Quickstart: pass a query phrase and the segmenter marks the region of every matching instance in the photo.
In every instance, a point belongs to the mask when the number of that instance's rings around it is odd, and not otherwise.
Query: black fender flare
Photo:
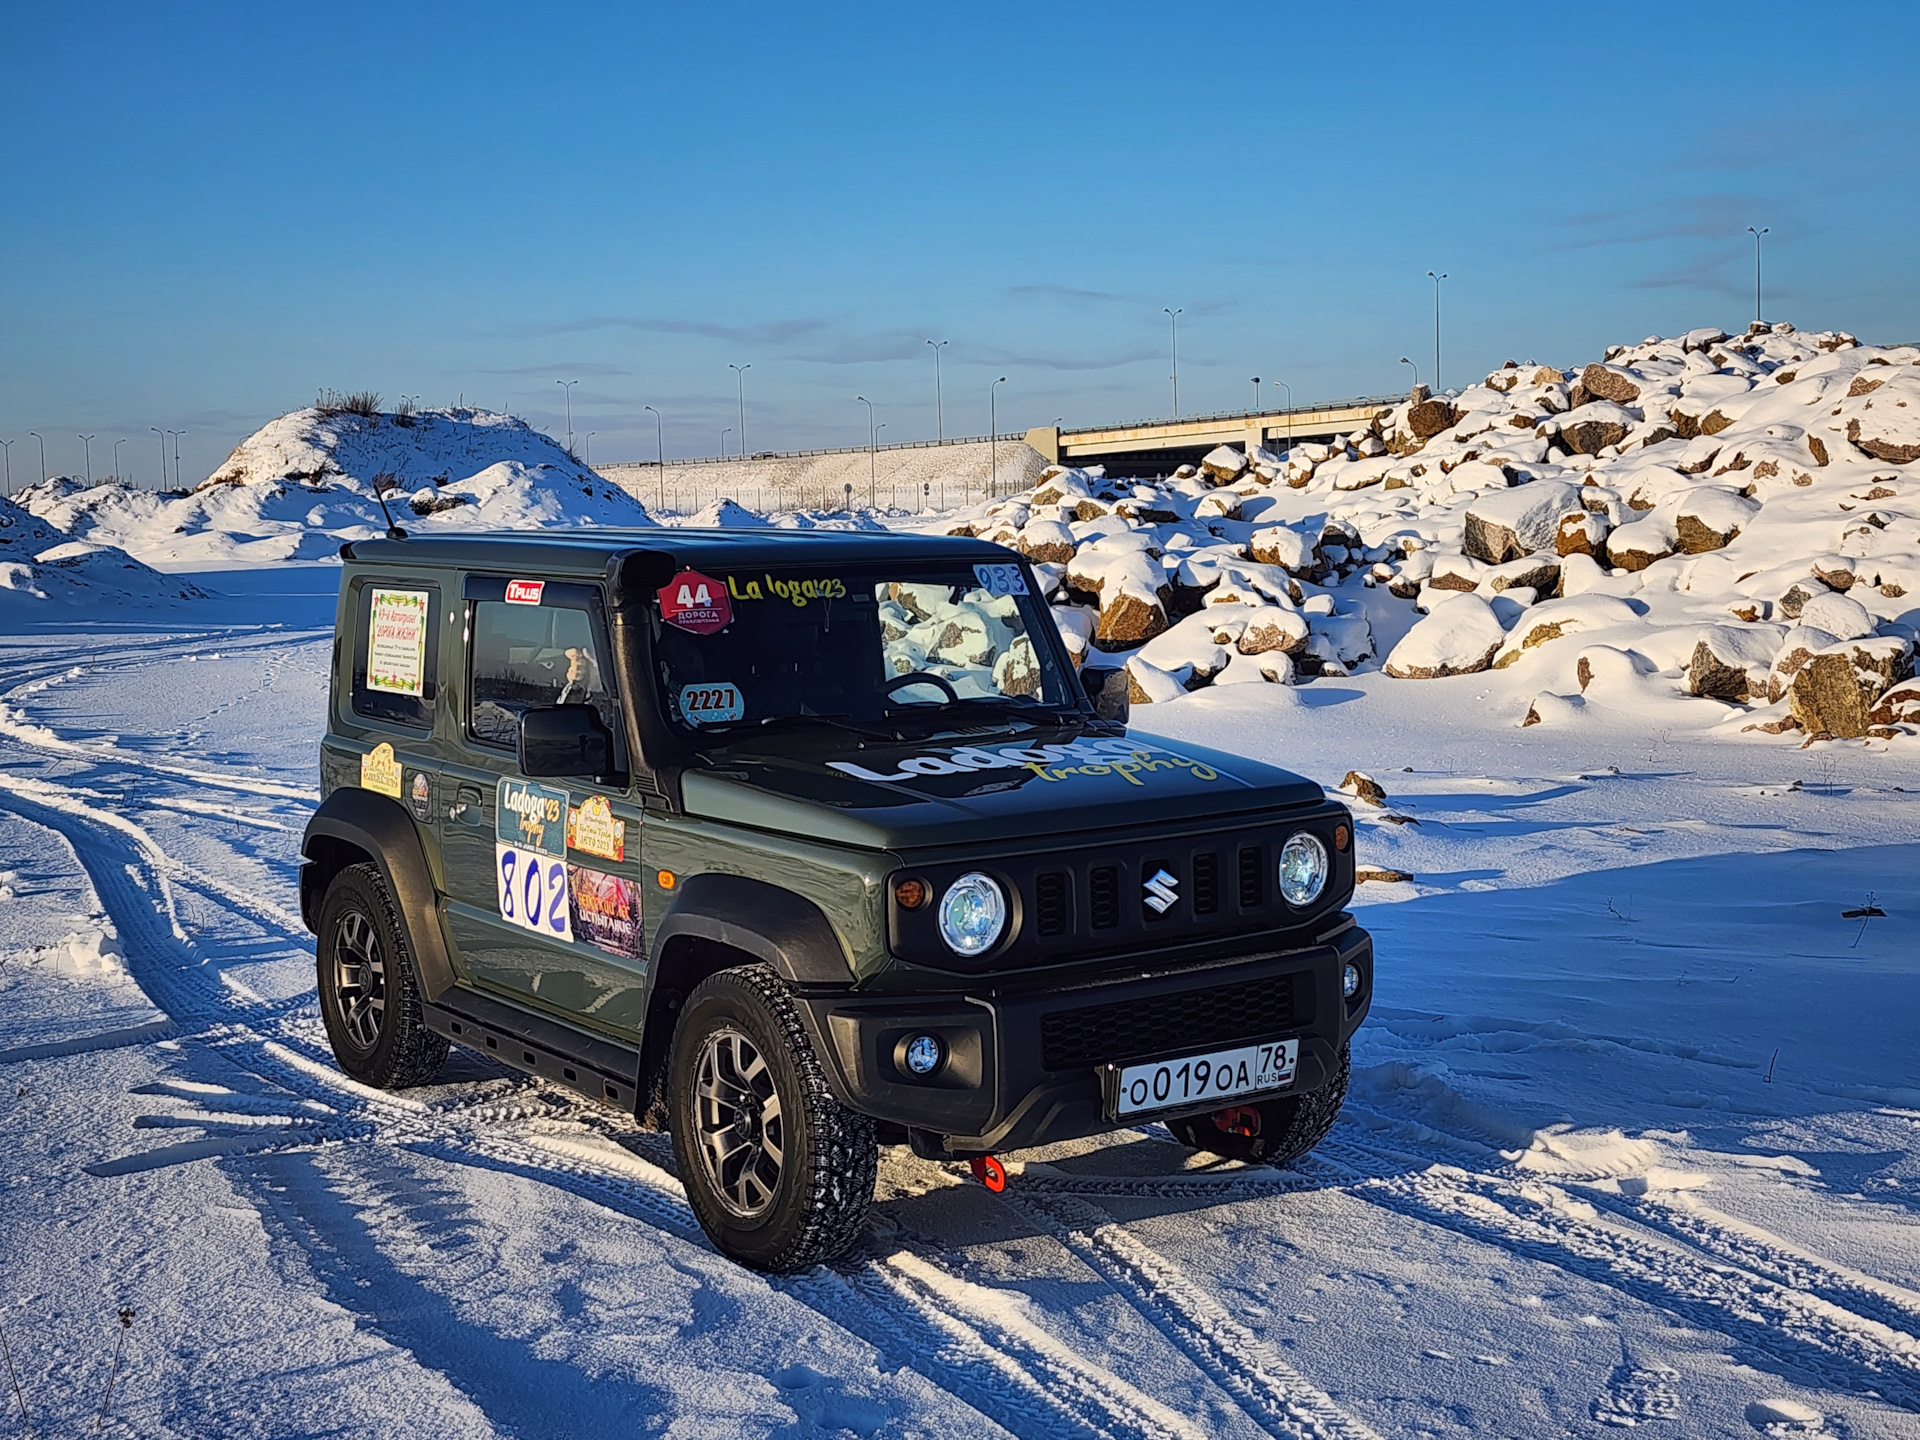
[[[310,930],[317,925],[323,893],[311,880],[320,878],[331,850],[342,845],[365,853],[379,869],[405,920],[425,1000],[436,1001],[454,986],[456,975],[441,922],[438,895],[415,822],[400,803],[376,792],[356,787],[341,787],[330,794],[307,823],[301,849],[308,863],[302,867],[301,912]]]
[[[692,936],[720,943],[765,961],[785,980],[799,984],[846,984],[854,978],[851,960],[833,925],[815,903],[789,890],[745,876],[709,872],[688,877],[678,888],[656,932],[653,945],[656,961],[676,937]]]

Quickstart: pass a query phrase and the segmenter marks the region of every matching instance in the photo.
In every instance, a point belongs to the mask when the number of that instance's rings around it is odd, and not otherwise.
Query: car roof
[[[608,527],[523,532],[487,531],[350,542],[342,547],[342,558],[351,562],[392,566],[424,565],[517,572],[603,572],[615,559],[633,555],[657,556],[674,570],[715,566],[843,564],[889,559],[1002,563],[1010,558],[1006,548],[970,537],[909,534],[883,531],[685,528],[663,526],[642,528]]]

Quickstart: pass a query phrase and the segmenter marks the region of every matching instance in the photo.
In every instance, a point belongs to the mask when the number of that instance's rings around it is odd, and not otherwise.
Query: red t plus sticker
[[[703,635],[715,633],[730,624],[732,619],[731,602],[724,583],[690,569],[681,572],[657,593],[664,622],[693,633]]]
[[[544,588],[544,581],[510,580],[506,586],[505,599],[507,603],[540,605]]]

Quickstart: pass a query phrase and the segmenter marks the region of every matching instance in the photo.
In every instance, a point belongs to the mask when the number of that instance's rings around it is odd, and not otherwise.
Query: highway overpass
[[[1261,446],[1277,453],[1295,442],[1324,441],[1362,429],[1404,398],[1399,396],[1367,397],[1287,409],[1234,412],[1091,427],[1037,427],[1026,432],[1025,441],[1049,461],[1079,466],[1104,465],[1110,474],[1145,476],[1166,474],[1181,464],[1195,463],[1216,445]]]

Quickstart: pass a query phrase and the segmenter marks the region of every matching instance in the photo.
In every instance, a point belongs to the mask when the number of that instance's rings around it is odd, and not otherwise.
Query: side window
[[[358,585],[350,704],[355,715],[424,730],[432,729],[437,691],[438,625],[441,601],[437,586],[415,582],[369,578]]]
[[[607,652],[594,616],[587,609],[481,600],[473,602],[469,650],[469,730],[475,740],[511,748],[516,744],[520,713],[533,707],[580,703],[594,705],[610,729],[619,730],[606,662]]]

